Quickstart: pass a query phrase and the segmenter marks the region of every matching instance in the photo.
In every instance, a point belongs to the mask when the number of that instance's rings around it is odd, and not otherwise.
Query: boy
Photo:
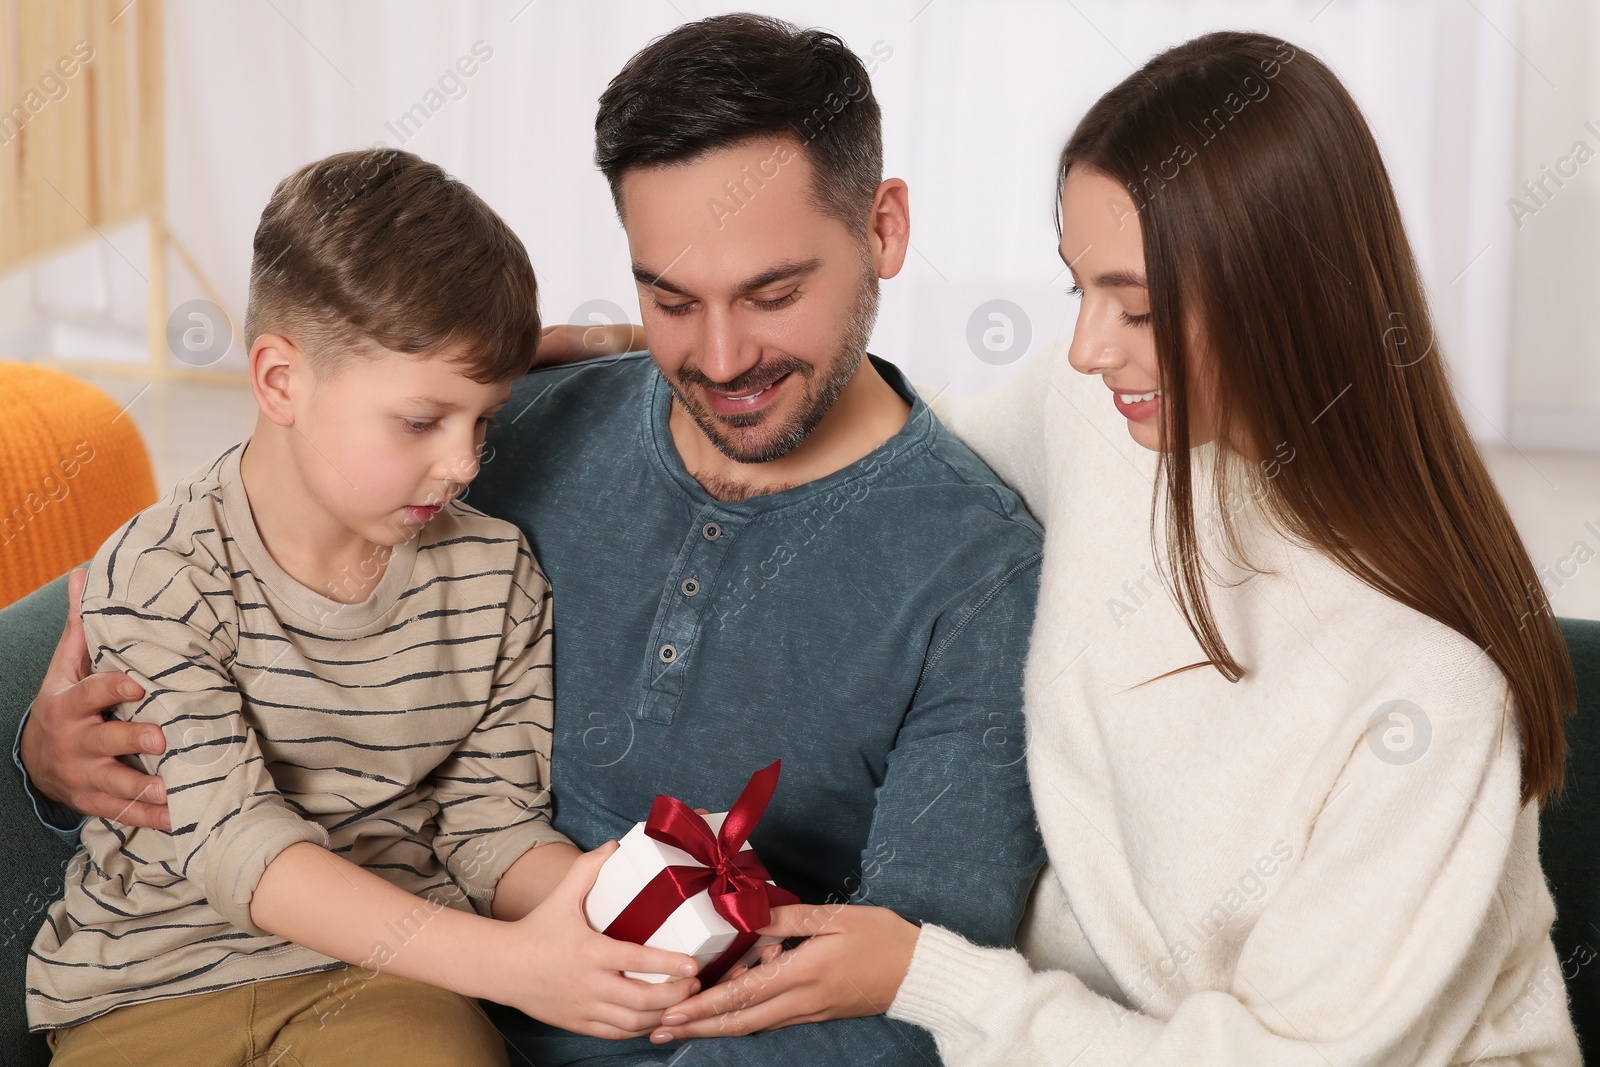
[[[48,1032],[57,1063],[262,1062],[505,1063],[504,1046],[471,997],[488,997],[556,1021],[569,1020],[575,998],[663,1007],[694,988],[685,980],[660,993],[618,976],[605,990],[556,988],[540,962],[561,949],[561,930],[582,921],[578,901],[608,849],[585,858],[550,825],[549,760],[553,692],[550,588],[520,531],[457,500],[476,474],[485,428],[531,363],[539,332],[534,274],[519,239],[472,191],[412,154],[372,150],[333,155],[286,178],[273,193],[255,236],[246,330],[258,420],[254,434],[111,536],[91,563],[81,608],[95,669],[125,671],[146,693],[116,714],[163,728],[166,753],[142,758],[143,770],[161,776],[171,817],[165,832],[90,820],[61,899],[36,938],[27,971],[29,1027]],[[690,958],[617,942],[616,969],[692,974]]]

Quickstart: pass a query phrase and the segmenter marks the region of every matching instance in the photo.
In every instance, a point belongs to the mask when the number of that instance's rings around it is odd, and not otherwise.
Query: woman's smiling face
[[[1068,360],[1080,373],[1101,375],[1134,440],[1152,450],[1160,449],[1163,391],[1152,327],[1139,214],[1125,186],[1103,173],[1078,165],[1069,171],[1063,186],[1061,256],[1073,275],[1073,293],[1082,299]],[[1209,405],[1195,402],[1195,396],[1205,390],[1191,389],[1188,411],[1192,445],[1215,437]],[[1190,330],[1189,351],[1202,351],[1196,331]]]

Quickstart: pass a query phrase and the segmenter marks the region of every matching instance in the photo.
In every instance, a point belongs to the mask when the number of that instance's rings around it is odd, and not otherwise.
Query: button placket
[[[708,517],[705,510],[689,526],[658,610],[639,712],[641,719],[670,724],[683,689],[689,658],[701,636],[703,616],[713,607],[705,582],[714,580],[737,539],[725,519]]]

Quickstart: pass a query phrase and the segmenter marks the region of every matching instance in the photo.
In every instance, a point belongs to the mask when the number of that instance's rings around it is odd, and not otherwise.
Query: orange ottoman
[[[130,416],[119,415],[120,406],[100,389],[66,374],[27,364],[0,361],[0,608],[91,558],[107,537],[132,516],[157,500],[154,476],[146,448]]]

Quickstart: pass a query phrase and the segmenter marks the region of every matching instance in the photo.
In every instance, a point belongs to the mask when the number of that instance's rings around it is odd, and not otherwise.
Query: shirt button
[[[674,645],[670,644],[662,645],[658,652],[658,657],[662,663],[669,664],[677,658],[678,652]]]
[[[680,587],[682,592],[685,596],[692,597],[696,595],[700,590],[700,586],[697,580],[693,578],[685,578]]]
[[[722,529],[718,523],[714,522],[707,522],[702,528],[702,534],[705,539],[709,541],[714,541],[721,537]]]

